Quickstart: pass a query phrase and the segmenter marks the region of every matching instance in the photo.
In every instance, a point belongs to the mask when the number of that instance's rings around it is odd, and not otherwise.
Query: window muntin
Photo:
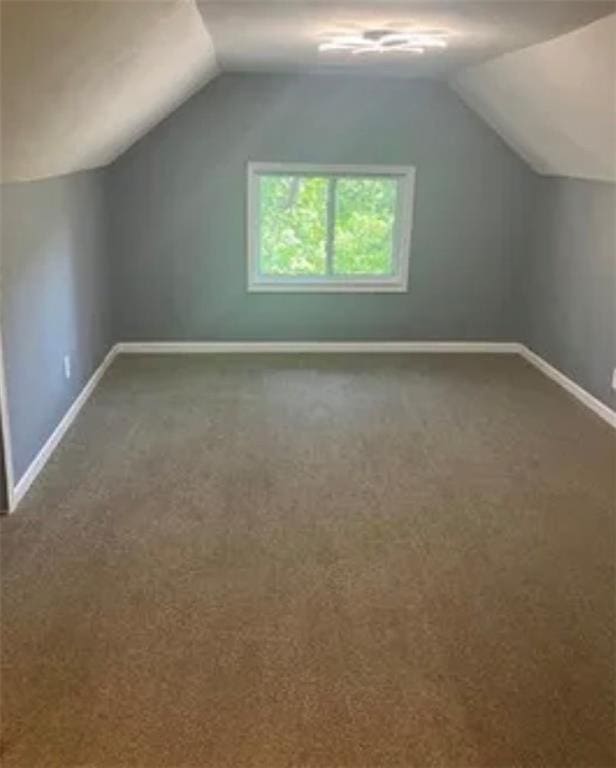
[[[248,170],[249,231],[249,291],[405,291],[407,287],[414,179],[414,169],[410,167],[388,166],[316,166],[281,164],[251,163]]]

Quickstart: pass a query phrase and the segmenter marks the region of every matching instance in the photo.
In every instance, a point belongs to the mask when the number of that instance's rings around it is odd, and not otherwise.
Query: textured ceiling
[[[591,0],[436,0],[417,2],[378,0],[245,2],[196,0],[0,0],[1,39],[0,82],[2,181],[26,180],[64,174],[108,164],[222,69],[240,71],[341,71],[411,77],[423,76],[453,78],[457,90],[539,171],[604,178],[609,141],[606,119],[612,118],[614,75],[613,48],[604,34],[586,38],[584,30],[566,34],[613,11],[615,3]],[[435,28],[449,33],[447,50],[422,56],[318,54],[318,42],[329,33],[379,28]],[[579,34],[584,42],[559,49],[560,42]]]
[[[291,0],[239,2],[198,0],[198,5],[212,37],[221,69],[237,71],[334,71],[383,73],[405,77],[447,76],[462,68],[522,47],[537,43],[567,32],[613,10],[613,3],[588,0],[491,0],[480,2],[472,0],[442,0],[427,2],[372,2],[328,0],[324,2],[295,2]],[[336,30],[356,32],[373,29],[419,28],[446,30],[449,34],[448,48],[418,56],[399,54],[353,56],[348,53],[335,52],[319,53],[318,46],[324,35]]]
[[[24,180],[64,174],[109,163],[217,72],[212,42],[193,3],[185,0],[136,2],[100,0],[11,1],[0,3],[1,33],[2,180]]]
[[[506,141],[540,173],[601,180],[616,181],[616,15],[612,15],[552,41],[503,56],[458,74],[452,84],[465,101],[501,134]]]

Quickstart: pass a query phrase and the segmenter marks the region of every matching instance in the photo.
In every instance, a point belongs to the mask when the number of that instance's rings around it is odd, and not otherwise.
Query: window
[[[383,292],[407,291],[414,183],[414,169],[410,167],[388,166],[357,166],[248,163],[248,287],[250,291]]]

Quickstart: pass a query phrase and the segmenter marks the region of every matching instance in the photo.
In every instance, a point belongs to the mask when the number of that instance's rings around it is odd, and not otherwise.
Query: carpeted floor
[[[116,361],[16,515],[2,521],[3,593],[2,615],[4,767],[293,768],[378,768],[395,765],[416,768],[607,768],[614,765],[614,578],[615,432],[520,359],[507,356],[179,356],[121,357]]]

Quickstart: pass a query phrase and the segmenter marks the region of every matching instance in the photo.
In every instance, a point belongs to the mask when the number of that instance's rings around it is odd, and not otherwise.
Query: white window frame
[[[388,165],[357,165],[249,162],[247,166],[248,187],[247,196],[248,288],[248,292],[334,292],[394,293],[407,292],[412,229],[415,177],[414,166]],[[368,275],[328,275],[324,277],[262,275],[259,270],[260,228],[260,193],[259,176],[269,174],[344,177],[378,177],[395,178],[398,182],[398,188],[392,259],[393,270],[391,275],[379,277]],[[330,233],[327,246],[327,258],[330,265],[332,257],[332,238]]]

